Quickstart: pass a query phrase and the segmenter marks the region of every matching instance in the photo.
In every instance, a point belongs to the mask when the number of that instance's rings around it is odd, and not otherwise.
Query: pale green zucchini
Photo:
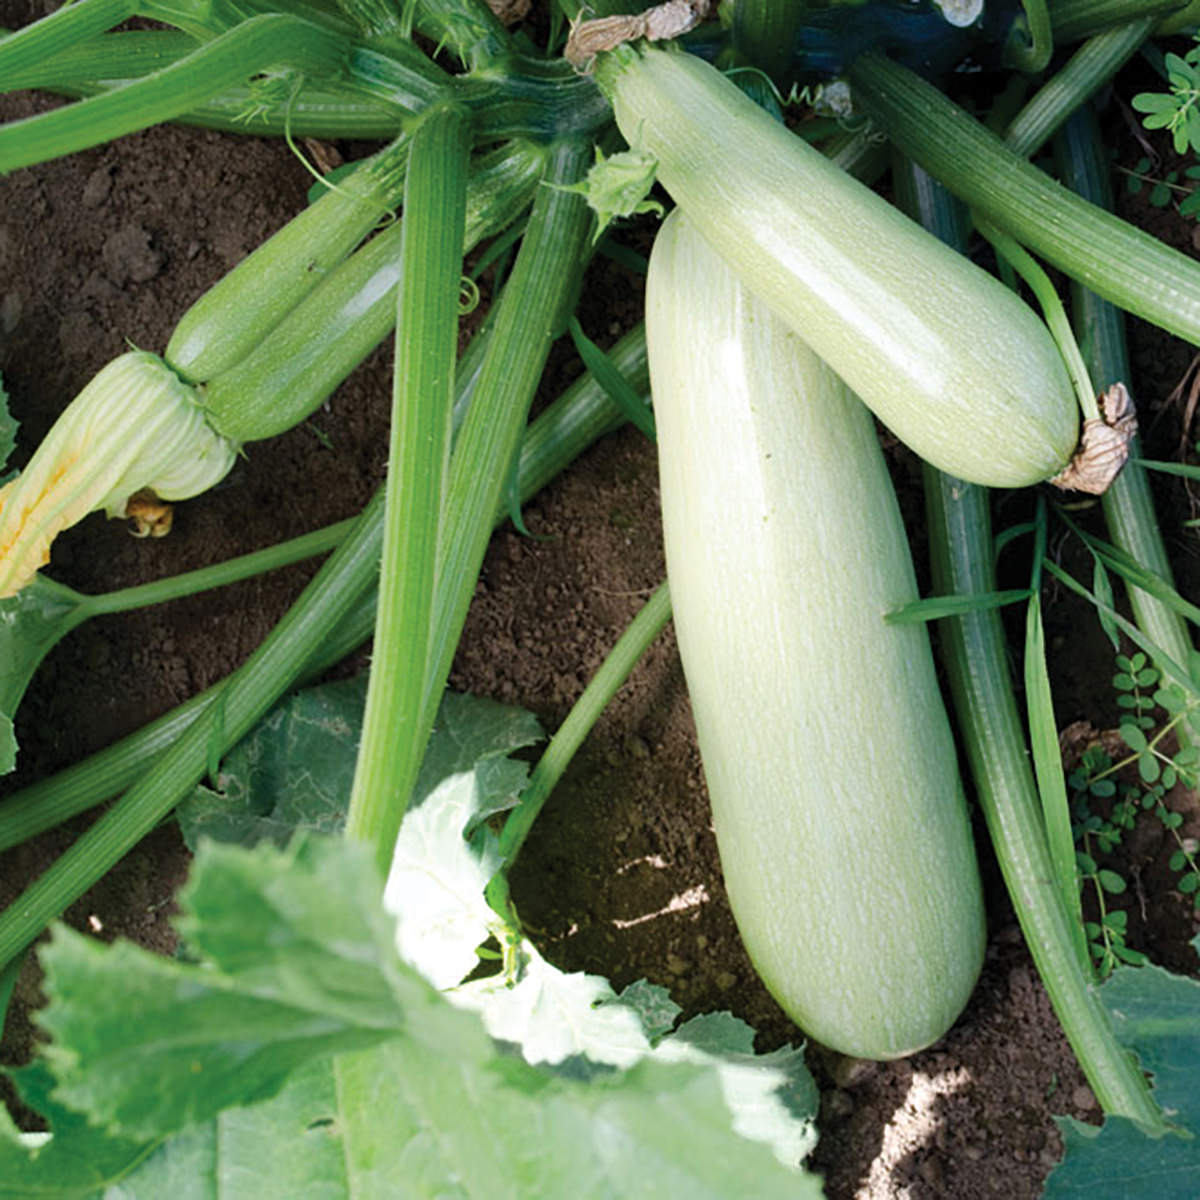
[[[842,1053],[881,1059],[906,1055],[942,1037],[966,1003],[982,961],[984,928],[981,888],[954,747],[923,625],[885,625],[884,614],[918,596],[905,534],[869,413],[806,344],[742,285],[678,209],[655,239],[647,287],[647,340],[657,428],[667,563],[677,634],[695,718],[727,891],[746,947],[768,990],[804,1031]]]
[[[998,281],[950,249],[766,114],[713,66],[683,52],[626,46],[601,57],[596,70],[626,141],[657,159],[658,178],[725,262],[817,351],[896,435],[930,463],[963,479],[992,486],[1025,486],[1062,470],[1076,447],[1078,414],[1070,382],[1056,347],[1040,318]]]

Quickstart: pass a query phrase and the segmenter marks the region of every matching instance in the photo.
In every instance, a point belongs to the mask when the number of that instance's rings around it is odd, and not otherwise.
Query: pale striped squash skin
[[[1062,471],[1077,446],[1078,404],[1056,345],[1039,317],[1000,282],[948,247],[767,115],[714,67],[689,55],[655,48],[622,48],[597,69],[625,138],[658,160],[658,179],[727,264],[822,356],[895,435],[933,465],[964,480],[995,487],[1029,486]]]
[[[917,597],[909,546],[869,413],[820,359],[734,277],[678,209],[664,224],[652,253],[647,292],[647,340],[658,437],[664,532],[675,622],[707,779],[726,886],[744,942],[767,987],[804,1032],[840,1052],[879,1060],[906,1055],[940,1038],[965,1006],[983,960],[984,924],[981,888],[952,738],[923,625],[885,625],[883,614]]]

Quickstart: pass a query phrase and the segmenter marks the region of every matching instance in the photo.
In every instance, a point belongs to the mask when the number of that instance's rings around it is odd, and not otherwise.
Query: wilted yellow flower
[[[53,537],[94,510],[104,508],[110,517],[124,517],[130,496],[147,489],[162,500],[179,500],[204,492],[226,475],[236,459],[237,446],[211,429],[194,388],[184,382],[156,355],[137,351],[125,353],[104,367],[62,413],[25,470],[0,491],[0,598],[16,594],[48,560]]]

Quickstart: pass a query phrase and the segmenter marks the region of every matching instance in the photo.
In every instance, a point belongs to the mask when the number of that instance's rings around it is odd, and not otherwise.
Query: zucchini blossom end
[[[185,499],[207,490],[226,475],[236,460],[238,446],[211,429],[195,389],[181,380],[160,358],[147,352],[131,351],[110,362],[92,379],[59,417],[23,472],[0,489],[0,599],[16,594],[50,558],[50,545],[57,534],[101,507],[110,517],[125,518],[131,496],[148,493],[164,501]]]

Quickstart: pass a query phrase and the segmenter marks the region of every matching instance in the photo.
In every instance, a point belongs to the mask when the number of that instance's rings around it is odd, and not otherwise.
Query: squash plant
[[[1036,280],[1015,239],[1106,298],[1188,339],[1197,336],[1200,268],[1069,193],[1024,158],[1115,69],[1167,3],[1026,4],[1020,21],[1003,5],[782,6],[739,0],[731,32],[701,23],[674,49],[621,46],[612,31],[662,38],[662,21],[694,25],[707,6],[692,2],[592,28],[593,71],[582,72],[509,32],[475,0],[273,5],[80,0],[0,40],[0,84],[52,89],[81,99],[0,129],[0,171],[13,171],[170,119],[278,133],[391,140],[185,314],[160,359],[142,353],[97,376],[0,501],[13,663],[8,718],[41,654],[80,621],[337,545],[294,607],[248,662],[215,690],[70,774],[10,798],[0,816],[3,845],[120,792],[120,799],[0,916],[0,957],[9,975],[47,924],[184,799],[296,684],[373,633],[371,679],[339,756],[348,811],[342,839],[326,840],[303,804],[277,822],[311,830],[282,849],[201,848],[181,930],[195,962],[164,963],[59,932],[47,952],[49,1050],[19,1078],[23,1096],[52,1122],[50,1141],[0,1130],[9,1179],[86,1195],[120,1179],[154,1196],[179,1154],[235,1175],[254,1155],[228,1156],[238,1137],[280,1149],[296,1129],[331,1128],[332,1145],[258,1172],[254,1194],[333,1171],[332,1194],[494,1194],[633,1195],[627,1148],[641,1152],[637,1184],[659,1194],[733,1195],[752,1171],[756,1194],[817,1194],[798,1166],[812,1139],[784,1096],[805,1090],[794,1062],[747,1060],[745,1031],[725,1029],[718,1051],[687,1025],[668,1037],[661,995],[623,994],[552,971],[523,936],[504,873],[587,725],[668,614],[665,590],[647,605],[528,780],[512,765],[501,797],[451,783],[530,740],[527,727],[456,766],[440,743],[450,665],[493,525],[600,432],[634,415],[644,423],[645,344],[635,335],[534,423],[527,413],[552,343],[569,325],[595,228],[584,194],[612,185],[612,165],[649,167],[771,321],[784,320],[936,465],[982,483],[1025,486],[1059,471],[1075,446],[1074,391],[1093,424],[1096,398],[1050,293],[1037,283],[1058,346],[1022,301],[840,173],[736,90],[771,69],[782,86],[845,70],[877,129],[968,201],[1003,255]],[[130,495],[150,487],[150,502],[193,494],[212,479],[179,482],[157,434],[119,465],[103,447],[130,448],[138,420],[110,380],[132,364],[165,380],[210,467],[305,418],[393,327],[396,354],[387,486],[349,527],[134,596],[84,598],[37,575],[57,527],[97,507],[140,514]],[[1003,801],[984,803],[1020,918],[1039,944],[1061,1021],[1103,1105],[1135,1141],[1166,1122],[1094,996],[1070,918],[1075,881],[1047,750],[1046,707],[1031,703],[1042,810],[1014,824]],[[947,68],[967,53],[1034,73],[1046,67],[1051,43],[1089,38],[1085,51],[1040,94],[1038,136],[992,135],[910,68]],[[978,954],[977,895],[961,811],[946,817],[945,908],[963,885],[962,926],[924,984],[936,1019],[891,1040],[851,1040],[856,1052],[899,1054],[939,1035],[963,1001]],[[521,237],[489,321],[456,365],[463,252],[480,239]],[[803,1025],[826,1037],[818,1012],[857,994],[837,972],[889,948],[855,943],[824,979],[811,961],[786,986],[775,971],[785,929],[759,965]],[[752,955],[780,873],[759,869],[739,833],[730,860]],[[939,576],[951,596],[890,618],[971,617],[1006,599],[966,568]],[[961,717],[981,796],[1005,791],[986,730]],[[1037,600],[1044,544],[1036,542],[1026,694],[1043,697]],[[1140,543],[1126,549],[1143,591],[1172,592]],[[708,775],[722,779],[737,739],[712,736]],[[930,911],[896,927],[931,945],[940,935]],[[972,671],[1004,675],[1001,649],[979,643]],[[464,982],[489,935],[499,974]],[[107,32],[131,15],[165,22],[172,30]],[[637,184],[605,202],[620,215],[644,204]],[[1158,650],[1180,689],[1195,692],[1189,666]],[[1046,887],[1022,889],[1020,870],[1049,863]],[[833,889],[849,887],[843,863],[818,864]],[[454,902],[432,907],[417,880],[433,880]],[[775,1100],[738,1108],[739,1086]],[[738,167],[702,157],[720,142]],[[912,873],[928,866],[914,829]],[[741,798],[714,782],[723,810]],[[367,236],[393,206],[403,217]]]

